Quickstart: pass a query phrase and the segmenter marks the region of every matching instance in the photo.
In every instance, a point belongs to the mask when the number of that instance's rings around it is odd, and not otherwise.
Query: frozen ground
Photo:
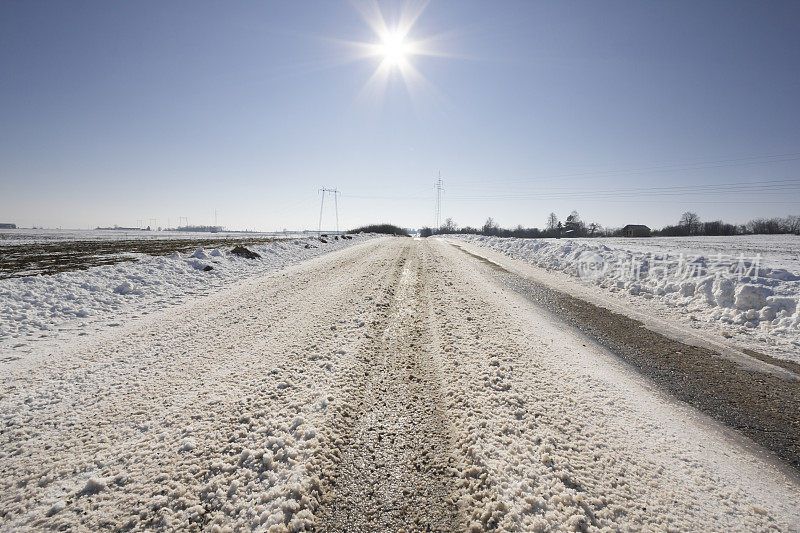
[[[800,523],[800,487],[796,474],[781,467],[758,447],[662,393],[593,342],[484,275],[475,260],[443,240],[372,239],[274,272],[251,276],[167,310],[156,310],[109,330],[61,342],[48,357],[34,358],[30,365],[7,364],[0,390],[0,527],[4,530],[152,530],[361,531],[426,529],[528,531],[560,530],[791,531]]]
[[[518,239],[468,235],[449,237],[503,253],[553,272],[566,274],[571,278],[564,283],[580,282],[600,288],[611,300],[625,303],[644,312],[660,315],[686,327],[714,332],[720,339],[730,339],[748,348],[800,364],[800,236],[756,236],[626,239]]]
[[[214,232],[150,231],[108,230],[52,229],[23,229],[0,229],[0,245],[19,245],[77,241],[97,241],[128,240],[135,239],[146,240],[213,239],[224,239],[248,237],[257,238],[301,238],[311,236],[302,233],[262,232]]]
[[[136,260],[57,274],[0,279],[0,356],[17,360],[27,353],[35,353],[37,344],[48,343],[59,337],[81,335],[111,327],[118,327],[132,319],[174,306],[214,291],[251,276],[260,275],[373,237],[360,234],[348,240],[331,238],[323,242],[316,238],[292,239],[248,245],[250,249],[261,255],[261,259],[249,259],[230,254],[231,246],[216,248],[198,248],[186,253],[176,252],[168,256],[136,255]]]

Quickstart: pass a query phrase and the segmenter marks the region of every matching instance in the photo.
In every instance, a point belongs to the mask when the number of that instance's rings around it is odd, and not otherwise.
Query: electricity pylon
[[[318,234],[321,234],[321,226],[323,213],[325,194],[326,192],[334,194],[335,211],[336,215],[336,232],[339,233],[338,208],[338,195],[341,193],[336,189],[329,189],[324,187],[319,190],[322,194],[319,220],[318,229]]]
[[[441,226],[441,200],[442,194],[444,190],[441,175],[440,171],[435,185],[436,195],[435,220],[435,229],[439,229]]]

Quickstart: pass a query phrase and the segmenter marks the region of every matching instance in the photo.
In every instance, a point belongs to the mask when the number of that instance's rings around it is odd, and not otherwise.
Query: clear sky
[[[372,4],[367,2],[54,2],[0,1],[0,222],[68,228],[156,221],[162,226],[184,215],[194,224],[219,223],[234,229],[317,228],[321,187],[338,187],[341,227],[381,221],[412,227],[433,224],[435,175],[441,170],[445,188],[442,213],[460,224],[480,225],[489,215],[502,225],[543,226],[550,210],[563,219],[575,208],[585,220],[613,226],[639,222],[656,227],[676,221],[684,210],[695,210],[702,218],[744,222],[752,217],[800,214],[800,2],[677,1],[673,2],[472,2],[464,0]],[[401,44],[400,58],[387,56],[386,48],[357,46],[384,42],[374,29],[380,11],[390,32],[418,15]],[[332,203],[326,207],[324,227],[333,227]]]

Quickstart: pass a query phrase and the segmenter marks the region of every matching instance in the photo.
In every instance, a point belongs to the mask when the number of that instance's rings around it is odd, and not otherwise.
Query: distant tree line
[[[549,213],[544,230],[534,227],[526,228],[520,225],[510,229],[502,228],[491,217],[487,219],[483,226],[479,228],[467,226],[459,228],[452,218],[447,218],[442,226],[438,230],[428,227],[422,228],[420,232],[421,236],[429,236],[435,234],[476,234],[489,236],[527,238],[589,237],[602,236],[610,236],[610,232],[595,222],[586,224],[580,217],[577,211],[573,211],[564,222],[560,221],[555,213]]]
[[[745,224],[738,225],[726,223],[721,220],[702,222],[697,214],[693,212],[686,212],[681,217],[677,225],[669,225],[653,232],[654,235],[667,236],[715,236],[761,234],[800,234],[800,216],[795,215],[783,217],[753,219]]]
[[[459,228],[452,218],[447,218],[440,228],[423,227],[419,234],[424,237],[436,234],[473,234],[489,236],[527,238],[558,238],[623,236],[623,228],[606,228],[595,222],[585,223],[580,217],[577,211],[573,211],[562,223],[554,212],[548,215],[544,230],[534,227],[525,229],[522,225],[509,229],[500,227],[491,217],[487,219],[483,226],[479,228],[467,226]],[[793,234],[800,235],[800,216],[792,216],[772,218],[758,218],[741,225],[729,224],[720,220],[703,222],[695,212],[685,212],[676,225],[669,225],[661,229],[653,230],[652,234],[659,236],[715,236],[761,234]]]
[[[362,226],[348,231],[346,232],[350,234],[365,233],[373,233],[388,234],[408,237],[409,235],[406,230],[397,226],[390,224],[373,224],[371,225]]]

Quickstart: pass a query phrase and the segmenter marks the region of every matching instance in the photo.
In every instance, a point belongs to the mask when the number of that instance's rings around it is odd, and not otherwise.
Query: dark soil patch
[[[42,274],[53,274],[67,271],[82,270],[98,266],[138,260],[133,254],[145,254],[157,256],[165,256],[177,251],[185,253],[200,247],[212,247],[243,246],[275,241],[276,238],[228,238],[212,239],[208,238],[188,239],[148,239],[73,241],[66,241],[18,245],[0,245],[0,279],[20,277]]]
[[[746,348],[743,348],[742,351],[748,355],[764,362],[783,368],[800,376],[800,364],[775,358],[771,356]]]
[[[258,253],[254,252],[243,246],[240,245],[235,247],[231,251],[232,254],[249,259],[257,259],[261,257]]]

